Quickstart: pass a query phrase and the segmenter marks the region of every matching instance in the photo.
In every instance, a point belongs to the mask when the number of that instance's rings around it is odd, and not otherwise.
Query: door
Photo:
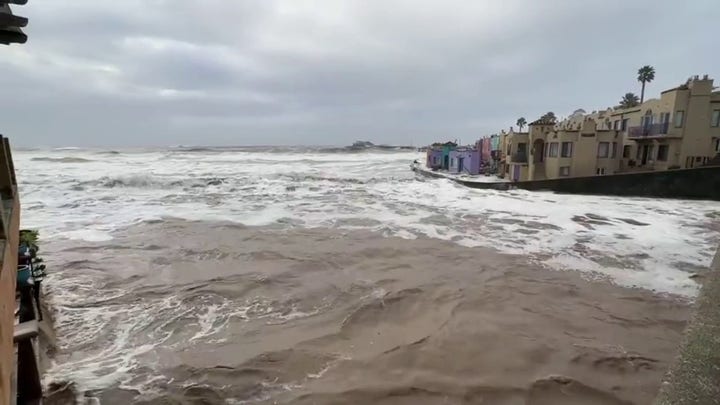
[[[443,167],[443,169],[448,170],[449,168],[449,156],[444,156]]]
[[[646,165],[648,161],[649,149],[649,145],[643,145],[642,148],[642,152],[641,165]]]
[[[513,181],[519,181],[520,175],[520,166],[518,165],[513,165]]]
[[[458,157],[457,160],[458,158],[457,170],[459,173],[463,172],[464,164],[464,157]]]

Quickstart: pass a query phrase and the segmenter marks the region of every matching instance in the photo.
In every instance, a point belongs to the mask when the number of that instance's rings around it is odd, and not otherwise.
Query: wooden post
[[[8,234],[9,214],[5,209],[5,200],[12,200],[14,196],[12,180],[12,176],[10,173],[10,166],[8,162],[6,145],[9,145],[6,138],[5,138],[0,135],[0,239],[6,238]]]
[[[12,190],[13,186],[13,181],[11,171],[10,158],[6,138],[2,137],[2,142],[0,142],[0,194],[3,200],[13,198],[13,194]]]
[[[17,182],[12,153],[9,142],[9,139],[0,135],[0,138],[2,138],[4,148],[6,152],[9,167],[10,171],[11,181],[13,187],[13,191],[16,191]]]

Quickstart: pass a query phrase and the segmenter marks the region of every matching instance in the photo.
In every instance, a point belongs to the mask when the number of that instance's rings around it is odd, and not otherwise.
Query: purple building
[[[474,175],[480,174],[481,160],[480,151],[474,148],[468,147],[463,147],[449,152],[450,159],[449,172],[452,173],[464,173]]]
[[[443,152],[442,148],[431,147],[427,149],[427,156],[426,167],[433,169],[438,169],[442,168],[443,162]]]

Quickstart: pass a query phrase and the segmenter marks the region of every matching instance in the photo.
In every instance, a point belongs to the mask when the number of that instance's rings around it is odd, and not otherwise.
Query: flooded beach
[[[316,150],[206,150],[186,151],[160,150],[110,152],[94,150],[23,151],[16,155],[24,207],[23,226],[41,229],[49,270],[45,295],[55,321],[56,349],[44,382],[72,381],[82,395],[103,403],[332,404],[337,403],[650,404],[676,351],[699,285],[693,277],[708,265],[720,236],[714,202],[555,195],[546,193],[470,190],[445,180],[417,179],[407,166],[417,153],[326,153]]]

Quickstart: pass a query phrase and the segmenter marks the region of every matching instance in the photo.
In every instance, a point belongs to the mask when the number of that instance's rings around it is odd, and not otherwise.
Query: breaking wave
[[[76,157],[64,157],[60,158],[44,157],[36,157],[31,159],[31,161],[42,162],[66,163],[82,163],[93,162],[93,160],[84,158]]]
[[[130,175],[114,177],[107,176],[94,180],[80,183],[80,186],[97,186],[105,188],[131,188],[154,189],[191,188],[195,188],[222,185],[227,179],[213,177],[186,179],[179,180],[173,179],[166,179],[159,177],[148,175]]]

